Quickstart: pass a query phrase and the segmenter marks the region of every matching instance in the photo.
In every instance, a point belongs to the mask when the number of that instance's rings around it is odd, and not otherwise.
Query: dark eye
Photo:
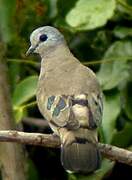
[[[45,34],[41,34],[43,35],[40,35],[39,40],[42,41],[46,41],[48,38],[49,37]]]

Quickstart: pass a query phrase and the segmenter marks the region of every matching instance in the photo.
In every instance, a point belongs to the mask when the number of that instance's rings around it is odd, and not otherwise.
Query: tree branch
[[[43,147],[59,148],[60,146],[60,141],[59,137],[49,134],[34,133],[30,133],[15,131],[9,131],[5,130],[7,131],[0,131],[0,142],[15,142],[23,144],[34,145],[45,146]],[[124,163],[129,165],[132,166],[132,152],[121,148],[119,148],[115,146],[110,145],[101,143],[98,143],[98,147],[99,147],[101,153],[106,157],[111,160],[112,160]]]
[[[44,129],[49,128],[49,125],[47,121],[43,119],[31,117],[26,117],[22,119],[22,122],[27,125],[35,126],[39,128]]]
[[[4,131],[0,131],[0,142],[15,142],[24,144],[35,145],[43,146],[47,147],[58,148],[60,145],[60,141],[58,137],[50,134],[33,133],[22,132],[18,131],[10,131],[6,130]]]

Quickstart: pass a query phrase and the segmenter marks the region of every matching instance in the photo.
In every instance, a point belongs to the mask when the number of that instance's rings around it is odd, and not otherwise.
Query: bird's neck
[[[42,60],[41,63],[41,68],[42,68],[49,71],[49,70],[53,69],[57,67],[61,68],[61,66],[63,66],[65,64],[69,63],[71,55],[73,56],[70,51],[67,45],[65,44],[58,44],[57,46],[52,48],[52,50],[51,48],[49,53],[48,51],[45,55],[45,53],[41,55]]]

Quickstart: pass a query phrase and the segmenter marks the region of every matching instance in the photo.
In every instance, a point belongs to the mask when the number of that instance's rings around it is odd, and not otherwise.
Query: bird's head
[[[63,35],[59,32],[56,28],[48,26],[43,26],[45,27],[40,27],[35,30],[31,33],[30,38],[31,45],[28,50],[26,54],[27,55],[34,53],[40,54],[41,55],[46,53],[46,51],[50,51],[51,50],[59,44],[65,42]]]

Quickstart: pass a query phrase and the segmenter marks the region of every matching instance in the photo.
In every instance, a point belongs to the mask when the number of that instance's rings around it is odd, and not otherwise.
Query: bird
[[[92,173],[101,167],[101,154],[97,146],[98,142],[98,128],[101,124],[102,120],[103,108],[103,100],[101,88],[96,76],[94,72],[89,68],[83,65],[71,52],[63,35],[57,28],[50,26],[44,26],[36,29],[31,33],[30,37],[30,41],[31,45],[28,50],[26,54],[29,55],[33,53],[39,54],[41,61],[41,65],[39,79],[38,81],[36,97],[38,106],[41,113],[47,120],[49,124],[55,135],[60,136],[61,146],[61,163],[65,170],[71,173],[81,173],[83,174]]]

